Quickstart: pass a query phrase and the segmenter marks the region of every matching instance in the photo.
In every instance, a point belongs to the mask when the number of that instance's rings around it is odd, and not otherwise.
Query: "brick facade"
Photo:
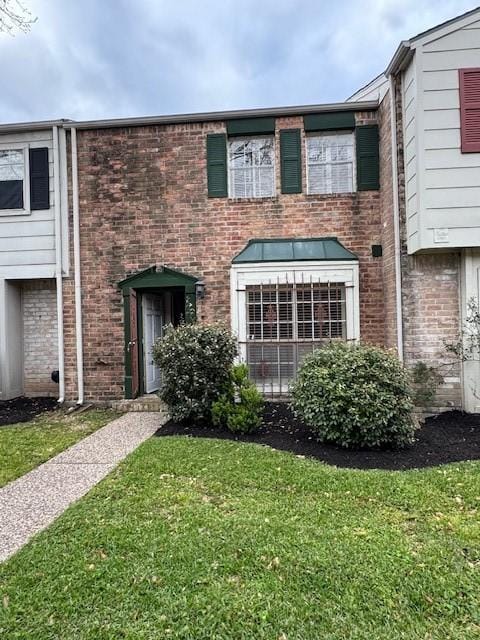
[[[24,385],[24,393],[28,396],[41,396],[50,395],[54,396],[58,394],[58,385],[51,380],[51,372],[58,368],[57,312],[56,307],[56,288],[54,280],[30,280],[22,283],[23,331]]]
[[[388,92],[379,106],[378,115],[380,150],[380,196],[381,230],[383,257],[383,276],[385,343],[388,348],[397,350],[397,318],[396,285],[395,231],[393,190],[391,120],[390,95]]]
[[[293,127],[304,128],[301,116],[276,119],[276,196],[272,198],[248,199],[208,198],[205,147],[207,133],[226,131],[223,122],[90,130],[78,131],[78,162],[79,166],[85,391],[86,399],[99,401],[123,397],[124,358],[123,351],[123,307],[117,283],[127,275],[153,265],[165,265],[201,278],[206,284],[206,297],[199,303],[198,315],[201,322],[230,321],[229,272],[232,259],[251,238],[335,236],[359,257],[361,336],[364,341],[385,344],[385,293],[383,260],[371,256],[371,245],[382,243],[381,192],[375,191],[329,196],[298,194],[280,195],[279,129]],[[70,400],[76,395],[75,364],[75,337],[72,281],[67,279],[65,286],[66,391]],[[375,113],[356,114],[359,123],[375,121]],[[305,161],[303,157],[303,185],[306,186]]]

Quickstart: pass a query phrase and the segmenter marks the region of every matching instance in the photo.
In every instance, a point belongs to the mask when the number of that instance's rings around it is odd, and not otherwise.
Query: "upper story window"
[[[0,150],[0,210],[13,209],[24,209],[24,203],[25,160],[24,149],[11,149],[7,150]]]
[[[308,194],[314,194],[346,193],[354,191],[354,133],[330,133],[325,133],[309,135],[306,139],[307,153],[307,176]]]
[[[274,136],[262,137],[233,138],[228,141],[229,196],[233,198],[251,198],[272,197],[275,193],[275,157]]]
[[[27,143],[9,148],[0,143],[0,215],[6,216],[10,215],[29,214],[35,210],[45,210],[50,208],[50,180],[49,149],[45,147],[32,147]]]

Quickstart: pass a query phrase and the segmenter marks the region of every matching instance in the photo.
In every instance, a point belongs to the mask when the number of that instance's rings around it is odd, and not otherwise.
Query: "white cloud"
[[[26,0],[39,19],[30,33],[13,38],[0,33],[0,59],[2,63],[2,88],[0,106],[0,122],[57,117],[92,118],[309,103],[341,100],[384,69],[400,41],[473,7],[473,0],[339,0],[334,4],[322,0],[175,0]]]

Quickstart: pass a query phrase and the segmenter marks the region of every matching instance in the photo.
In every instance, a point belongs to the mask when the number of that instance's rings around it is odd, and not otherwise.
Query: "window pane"
[[[24,174],[24,156],[22,150],[0,150],[0,181],[23,180]]]
[[[321,194],[349,192],[353,192],[353,183],[354,137],[352,132],[345,134],[324,134],[307,137],[307,158],[308,192]]]
[[[236,139],[229,140],[229,185],[231,197],[270,197],[274,195],[274,138],[258,138]]]
[[[247,352],[247,361],[252,379],[265,386],[265,390],[274,388],[282,392],[286,391],[305,355],[331,339],[346,339],[346,317],[345,288],[343,284],[313,283],[306,284],[272,284],[247,286],[246,290]]]

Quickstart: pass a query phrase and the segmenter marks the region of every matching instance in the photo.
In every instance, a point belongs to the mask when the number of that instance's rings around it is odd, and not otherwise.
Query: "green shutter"
[[[356,127],[356,148],[357,170],[357,188],[359,191],[364,190],[379,190],[379,137],[377,125],[364,125]]]
[[[275,130],[275,117],[252,117],[254,118],[233,119],[226,122],[228,136],[258,135],[267,134],[274,134]]]
[[[305,115],[304,118],[304,127],[305,131],[325,131],[330,130],[353,129],[355,128],[355,115],[353,111],[349,112],[329,112]]]
[[[302,172],[301,149],[301,140],[300,129],[286,129],[280,131],[280,145],[281,167],[281,191],[286,194],[293,193],[302,193]]]
[[[228,193],[227,174],[227,145],[226,134],[221,133],[219,134],[207,134],[207,171],[208,193],[208,197],[227,197]]]

